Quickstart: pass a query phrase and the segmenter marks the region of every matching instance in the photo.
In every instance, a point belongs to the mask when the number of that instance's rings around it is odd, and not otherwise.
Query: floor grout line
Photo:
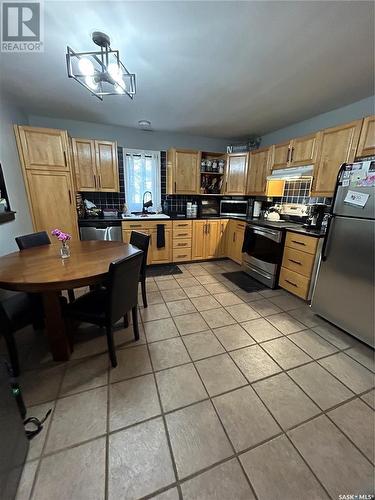
[[[31,461],[38,460],[37,468],[34,477],[30,497],[34,494],[36,484],[40,469],[41,462],[44,458],[98,439],[106,436],[106,471],[105,498],[108,499],[108,467],[109,437],[110,435],[149,421],[158,418],[162,417],[168,445],[176,480],[174,483],[164,487],[142,498],[151,498],[155,495],[168,490],[172,488],[177,487],[179,498],[182,498],[181,488],[181,484],[199,475],[235,458],[240,465],[242,471],[254,494],[255,492],[239,458],[243,454],[283,435],[285,435],[303,461],[325,491],[327,491],[306,461],[290,439],[287,433],[296,428],[324,415],[332,422],[335,426],[364,457],[373,465],[372,463],[360,449],[335,422],[331,419],[327,413],[348,403],[359,399],[369,408],[373,409],[367,402],[361,399],[361,396],[371,392],[372,388],[366,390],[360,393],[356,394],[341,381],[341,380],[319,363],[319,361],[341,353],[347,354],[344,352],[354,346],[351,346],[340,349],[312,329],[315,327],[309,327],[305,325],[303,330],[299,330],[298,333],[307,330],[311,330],[325,341],[334,346],[337,351],[333,353],[317,358],[312,357],[308,362],[284,370],[277,361],[264,348],[262,344],[276,339],[269,339],[259,342],[255,341],[251,335],[246,332],[249,337],[254,340],[253,344],[228,351],[210,326],[208,330],[213,333],[215,337],[223,347],[225,352],[205,357],[194,361],[185,343],[184,338],[199,332],[193,332],[186,335],[181,335],[174,320],[175,315],[170,317],[175,325],[179,335],[171,338],[181,339],[191,361],[158,370],[154,369],[152,358],[149,346],[156,342],[162,342],[169,339],[161,339],[153,342],[149,342],[146,335],[144,325],[158,320],[144,321],[140,313],[140,321],[143,328],[145,344],[141,344],[124,346],[116,346],[116,350],[129,350],[136,347],[146,346],[152,370],[148,375],[152,373],[157,393],[161,414],[112,431],[111,432],[109,427],[110,413],[110,385],[142,377],[148,374],[137,375],[113,382],[110,379],[110,369],[107,368],[107,384],[80,391],[76,393],[67,395],[60,396],[63,382],[69,363],[65,363],[56,398],[47,402],[41,402],[36,404],[46,404],[49,402],[54,405],[54,410],[50,417],[51,421],[46,436],[40,456]],[[177,411],[182,410],[203,402],[209,400],[231,446],[234,454],[224,459],[194,473],[180,480],[178,474],[166,420],[166,416]],[[207,395],[209,397],[169,411],[164,411],[157,381],[156,373],[166,371],[178,367],[192,364],[201,382],[207,393],[207,389],[196,367],[197,362],[219,356],[226,353],[239,371],[244,376],[247,383],[243,385],[223,392],[214,396]],[[94,390],[101,387],[107,387],[107,418],[106,431],[105,435],[98,436],[65,448],[46,454],[45,450],[52,424],[52,419],[57,401],[70,396]],[[213,399],[236,390],[248,386],[250,386],[255,392],[262,403],[280,427],[281,432],[247,449],[236,452],[227,432],[213,402]],[[272,412],[264,402],[253,385],[254,383],[271,378],[284,372],[288,377],[313,403],[320,410],[318,414],[285,430],[280,425],[277,419],[273,416]],[[316,363],[353,393],[352,397],[341,402],[334,406],[324,410],[319,406],[289,374],[288,372],[296,368],[308,365],[313,363]],[[231,356],[231,352],[235,352],[258,344],[264,352],[280,367],[280,372],[252,382],[250,382]],[[86,360],[86,361],[100,354],[96,353],[72,361],[76,362]],[[283,337],[277,338],[287,338],[295,333],[285,334],[269,321],[267,321],[281,333]],[[350,358],[371,373],[374,373],[356,359],[350,356]],[[290,339],[296,347],[309,356],[308,352],[299,346],[290,337]],[[299,321],[289,314],[289,309],[288,311],[282,310],[282,313],[275,313],[271,315],[284,313],[291,317],[294,321]],[[267,316],[260,315],[260,318],[267,320]],[[228,291],[236,294],[236,290],[228,289]],[[201,298],[209,296],[215,296],[210,291],[209,294]],[[262,296],[262,299],[270,300],[270,298]],[[251,307],[251,302],[243,302]],[[234,318],[236,324],[243,325]],[[177,275],[182,279],[188,276]],[[169,310],[164,297],[163,302]],[[299,307],[290,310],[290,312],[301,308]],[[53,367],[58,365],[49,365],[47,368]],[[196,311],[201,315],[204,320],[201,311]],[[226,310],[225,306],[220,305],[220,307]],[[191,302],[191,297],[186,298]],[[38,370],[33,368],[28,371]],[[196,279],[196,275],[191,276]],[[209,272],[208,275],[214,275]],[[199,285],[205,288],[203,284]],[[177,280],[174,276],[171,277]]]

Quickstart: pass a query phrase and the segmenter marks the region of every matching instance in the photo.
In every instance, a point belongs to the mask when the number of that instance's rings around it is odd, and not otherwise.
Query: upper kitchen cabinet
[[[289,161],[288,166],[293,167],[309,165],[315,163],[318,147],[319,138],[318,134],[314,133],[309,135],[293,139],[290,143],[290,150]]]
[[[310,165],[315,163],[318,149],[319,138],[319,134],[315,133],[309,135],[293,139],[287,142],[275,145],[270,148],[270,170],[277,169],[301,166]]]
[[[90,191],[119,192],[119,175],[117,153],[117,146],[116,142],[75,138],[73,138],[72,143],[77,189],[79,191]]]
[[[227,161],[224,185],[224,193],[228,195],[244,195],[246,192],[247,170],[248,168],[248,153],[232,153],[227,155]]]
[[[24,168],[36,170],[48,170],[69,171],[70,167],[69,163],[68,146],[68,139],[67,132],[63,130],[44,128],[39,128],[27,126],[15,126],[15,132],[18,143],[20,155],[22,156]]]
[[[314,176],[311,193],[312,196],[325,196],[329,197],[333,195],[338,172],[341,164],[345,162],[349,163],[353,161],[355,157],[361,129],[362,120],[358,120],[346,124],[323,130],[318,133],[320,143],[317,154],[317,157],[314,169]]]
[[[270,158],[270,154],[269,148],[263,148],[250,152],[249,157],[249,163],[247,185],[247,195],[264,195],[266,190],[267,176],[269,173]]]
[[[196,151],[177,149],[172,149],[167,151],[167,194],[199,194],[200,190],[200,152]]]
[[[375,155],[375,115],[372,116],[366,117],[363,121],[363,123],[359,141],[356,157]]]
[[[287,142],[271,146],[270,151],[270,170],[281,168],[286,168],[288,164],[289,160],[289,151],[290,141]]]

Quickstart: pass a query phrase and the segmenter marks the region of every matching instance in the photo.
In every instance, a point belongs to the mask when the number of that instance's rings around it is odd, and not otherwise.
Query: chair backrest
[[[145,275],[146,271],[148,251],[149,248],[150,236],[136,231],[132,231],[131,234],[130,239],[130,243],[138,248],[143,251],[143,257],[141,269],[141,275]]]
[[[20,250],[22,250],[34,247],[45,245],[51,243],[50,239],[46,231],[38,232],[26,235],[20,236],[15,238],[17,244]]]
[[[108,294],[108,298],[107,311],[112,324],[120,319],[121,317],[138,303],[138,290],[139,276],[144,252],[140,251],[133,255],[117,261],[110,264],[109,269],[107,286]]]

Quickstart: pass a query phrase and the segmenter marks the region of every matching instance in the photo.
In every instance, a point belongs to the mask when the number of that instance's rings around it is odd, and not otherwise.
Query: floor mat
[[[249,276],[245,273],[241,271],[237,271],[235,272],[231,272],[223,273],[223,276],[246,292],[250,292],[262,290],[270,288],[253,278]]]
[[[160,276],[171,275],[182,274],[182,272],[178,267],[177,265],[173,264],[161,264],[157,265],[151,265],[147,267],[147,277],[156,277]]]

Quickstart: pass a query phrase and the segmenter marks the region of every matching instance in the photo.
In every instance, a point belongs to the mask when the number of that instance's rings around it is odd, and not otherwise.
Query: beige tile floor
[[[256,498],[260,500],[280,499],[287,500],[337,498],[344,494],[362,495],[374,493],[374,352],[313,314],[303,302],[282,290],[245,293],[227,280],[221,273],[238,269],[237,264],[225,260],[181,266],[182,274],[147,280],[150,306],[145,310],[140,306],[140,340],[134,344],[131,328],[118,328],[115,333],[119,366],[110,370],[104,336],[97,328],[81,326],[71,361],[58,364],[52,361],[42,336],[26,329],[18,335],[23,369],[21,383],[30,414],[41,417],[51,407],[53,412],[42,433],[32,443],[16,500],[84,500],[156,498],[160,500],[189,499],[243,500]]]

